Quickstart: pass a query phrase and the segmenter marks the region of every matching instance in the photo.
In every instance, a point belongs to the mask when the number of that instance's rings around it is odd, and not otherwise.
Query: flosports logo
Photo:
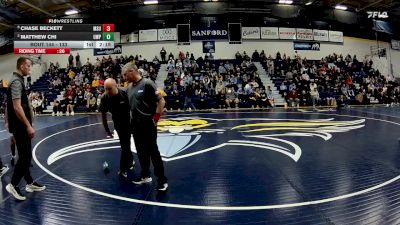
[[[380,12],[382,11],[367,11],[368,17],[369,18],[371,18],[376,19],[374,18],[384,19],[389,18],[388,13],[386,11]]]

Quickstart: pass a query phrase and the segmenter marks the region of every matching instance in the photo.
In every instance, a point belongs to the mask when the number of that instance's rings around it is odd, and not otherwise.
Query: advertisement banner
[[[392,49],[396,50],[400,50],[400,41],[398,40],[393,40],[392,38],[391,43],[391,45]]]
[[[195,25],[197,24],[191,24],[191,40],[215,40],[228,39],[228,29],[227,24],[212,23],[207,26],[203,25],[205,24],[201,24]]]
[[[296,38],[296,28],[279,28],[279,37],[280,39],[289,40],[295,40]]]
[[[158,40],[157,29],[152,29],[148,30],[140,30],[139,33],[139,42],[147,42],[156,41]]]
[[[93,49],[94,51],[94,56],[104,55],[121,54],[122,54],[122,45],[115,45],[113,49]]]
[[[296,35],[298,40],[314,40],[313,37],[313,31],[314,30],[310,29],[297,28],[296,31]]]
[[[242,27],[242,39],[260,39],[260,27]]]
[[[314,40],[317,41],[329,41],[328,30],[320,30],[314,29],[313,32]]]
[[[279,39],[279,31],[278,27],[261,27],[261,39]]]
[[[295,41],[294,44],[294,50],[305,50],[316,51],[320,51],[320,43],[318,42],[299,42]]]
[[[175,28],[166,28],[164,29],[158,29],[158,41],[173,41],[177,40],[177,29]]]
[[[202,42],[203,44],[203,53],[215,53],[215,41],[204,41]]]
[[[329,41],[332,42],[338,42],[342,43],[343,41],[343,32],[337,31],[329,31]]]

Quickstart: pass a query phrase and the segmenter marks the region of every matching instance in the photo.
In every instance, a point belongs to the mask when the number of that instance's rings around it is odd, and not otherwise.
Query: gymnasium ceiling
[[[388,21],[394,24],[400,24],[400,0],[293,0],[293,4],[289,5],[278,4],[279,0],[211,0],[207,2],[203,0],[160,0],[158,5],[144,5],[142,0],[15,0],[0,0],[0,34],[12,30],[14,24],[23,21],[30,21],[37,18],[65,17],[65,10],[75,9],[81,12],[75,17],[87,17],[110,22],[120,23],[121,32],[129,32],[130,28],[135,29],[142,27],[157,26],[167,26],[183,20],[190,20],[194,18],[214,18],[222,15],[227,20],[240,20],[244,26],[250,26],[257,20],[256,27],[265,24],[282,24],[295,26],[299,23],[326,28],[332,24],[339,24],[355,25],[359,27],[368,26],[367,11],[387,11],[389,15]],[[334,10],[334,8],[338,4],[348,6],[348,11]],[[305,4],[312,1],[310,5]]]

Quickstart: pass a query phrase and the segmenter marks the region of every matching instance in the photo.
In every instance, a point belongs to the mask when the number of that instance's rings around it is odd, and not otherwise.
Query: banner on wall
[[[291,40],[295,40],[296,38],[296,29],[294,28],[279,28],[279,38],[282,39]]]
[[[329,41],[332,42],[338,42],[342,43],[343,41],[343,32],[337,31],[329,31]]]
[[[202,42],[203,44],[203,53],[215,53],[215,41],[204,41]]]
[[[317,41],[329,41],[328,30],[318,30],[314,29],[313,32],[314,40]]]
[[[212,23],[207,26],[206,26],[202,24],[195,25],[195,24],[190,26],[191,30],[191,40],[215,40],[228,39],[228,24]]]
[[[177,40],[177,29],[175,28],[166,28],[164,29],[158,29],[158,41],[173,41]]]
[[[396,50],[400,50],[400,40],[393,40],[392,38],[391,43],[391,45],[392,49]]]
[[[294,44],[294,50],[303,50],[316,51],[320,51],[320,43],[318,42],[299,42],[295,41]]]
[[[148,30],[140,30],[139,33],[139,42],[147,42],[156,41],[158,40],[157,29],[152,29]]]
[[[242,39],[260,39],[260,27],[242,27]]]
[[[279,31],[278,27],[261,27],[261,39],[279,39]]]
[[[118,44],[120,45],[115,45],[113,49],[93,49],[94,51],[94,56],[104,55],[121,54],[122,54],[122,45]]]
[[[129,35],[121,35],[121,43],[128,43],[129,41]]]
[[[313,30],[312,29],[308,29],[298,28],[296,30],[296,36],[298,40],[314,40],[313,34]]]

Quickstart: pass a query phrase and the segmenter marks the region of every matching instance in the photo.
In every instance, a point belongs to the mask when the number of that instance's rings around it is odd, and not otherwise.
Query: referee
[[[17,72],[13,73],[7,93],[7,119],[9,131],[14,135],[19,156],[11,181],[11,183],[6,186],[6,190],[17,199],[22,201],[27,199],[21,192],[18,185],[23,177],[27,183],[25,190],[28,192],[41,191],[45,190],[46,187],[34,182],[30,172],[30,168],[32,156],[31,141],[35,134],[35,131],[32,126],[32,118],[33,113],[28,98],[25,87],[24,77],[30,74],[32,67],[32,62],[29,58],[21,57],[17,59],[17,67],[16,65]]]
[[[109,77],[104,84],[106,91],[101,100],[99,110],[102,114],[102,119],[103,125],[108,136],[112,137],[112,134],[108,126],[107,117],[107,112],[110,112],[112,115],[113,123],[119,137],[121,148],[120,168],[119,175],[127,179],[127,173],[129,169],[133,169],[134,162],[130,144],[131,135],[129,123],[130,119],[130,109],[128,97],[126,91],[118,88],[115,80]]]
[[[150,175],[150,160],[153,162],[154,172],[158,179],[158,184],[155,190],[162,191],[166,191],[168,187],[167,179],[164,174],[164,168],[163,163],[157,144],[157,123],[163,110],[165,105],[165,101],[161,95],[157,90],[154,82],[141,76],[135,64],[131,63],[127,63],[122,69],[122,73],[124,77],[130,84],[127,90],[129,100],[131,108],[131,126],[133,135],[140,164],[142,169],[141,174],[141,178],[132,182],[138,184],[151,183],[152,179]]]

